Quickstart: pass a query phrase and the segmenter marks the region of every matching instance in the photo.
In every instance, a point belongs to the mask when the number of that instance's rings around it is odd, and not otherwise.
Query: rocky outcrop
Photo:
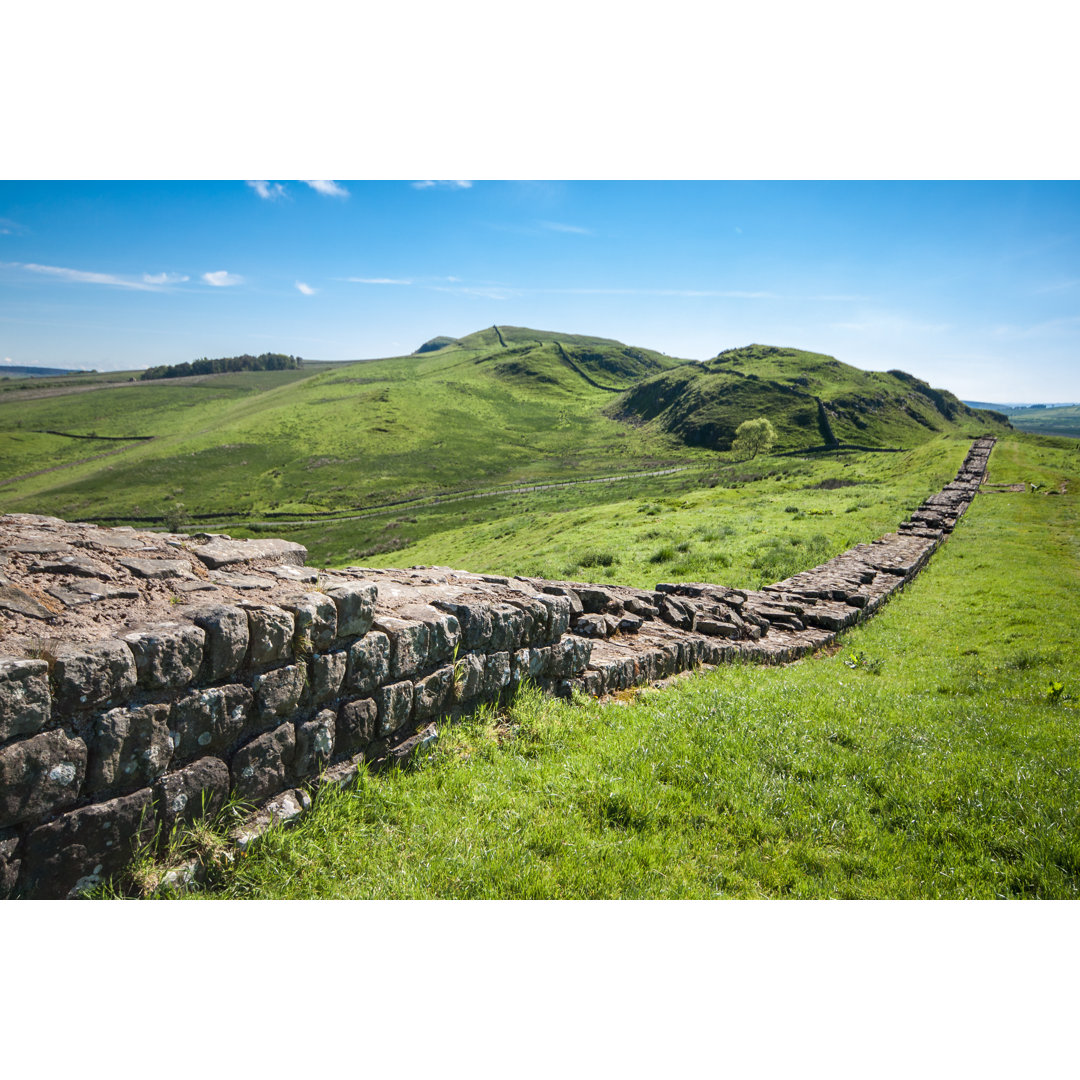
[[[654,590],[468,573],[445,568],[312,570],[304,565],[305,549],[287,541],[146,533],[21,514],[0,519],[0,895],[59,897],[73,896],[122,868],[136,846],[163,842],[173,827],[221,807],[229,795],[251,803],[256,813],[237,838],[244,843],[270,822],[286,820],[310,805],[309,790],[321,782],[347,782],[364,763],[375,769],[396,765],[437,736],[436,722],[507,694],[527,680],[554,694],[608,694],[737,657],[760,662],[787,662],[814,650],[871,613],[918,572],[966,509],[983,479],[993,439],[976,441],[956,479],[917,509],[898,531],[756,592],[707,583],[660,583]]]

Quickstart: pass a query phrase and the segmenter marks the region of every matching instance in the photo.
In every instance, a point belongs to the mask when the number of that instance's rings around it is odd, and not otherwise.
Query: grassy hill
[[[1080,404],[1055,406],[1036,405],[1024,406],[1012,406],[998,405],[993,407],[1007,416],[1011,424],[1019,430],[1045,435],[1080,438]]]
[[[630,390],[620,404],[623,414],[658,430],[675,434],[691,444],[728,450],[739,423],[754,416],[768,416],[779,434],[777,450],[844,444],[909,448],[936,434],[960,431],[1007,430],[1007,420],[993,413],[970,408],[949,392],[935,389],[902,371],[867,372],[820,354],[771,346],[753,345],[724,352],[704,364],[685,364],[645,379]]]
[[[428,507],[398,535],[387,535],[386,520],[309,531],[314,557],[328,561],[398,549],[436,531],[502,516],[499,507],[478,502],[469,517],[430,511],[434,500],[462,493],[474,497],[524,486],[675,469],[715,470],[738,422],[767,415],[779,431],[782,450],[841,442],[911,448],[937,436],[986,430],[1004,425],[901,373],[868,373],[816,354],[757,346],[725,353],[703,365],[603,338],[497,325],[457,339],[436,337],[411,355],[345,364],[306,363],[301,370],[200,376],[163,382],[45,380],[0,397],[0,510],[55,514],[70,519],[189,523],[188,527],[270,523],[322,516],[340,518],[421,500]],[[651,480],[634,488],[637,495],[662,497],[671,483]],[[595,488],[589,498],[564,496],[560,507],[597,500]]]

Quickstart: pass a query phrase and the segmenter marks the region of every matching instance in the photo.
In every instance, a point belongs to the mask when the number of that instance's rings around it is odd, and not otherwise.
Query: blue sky
[[[252,182],[0,182],[0,363],[116,369],[267,350],[335,360],[400,354],[439,334],[460,335],[497,323],[604,336],[699,360],[732,346],[756,342],[809,348],[868,369],[901,368],[970,399],[1009,401],[1080,401],[1080,183],[1059,182],[281,181]]]

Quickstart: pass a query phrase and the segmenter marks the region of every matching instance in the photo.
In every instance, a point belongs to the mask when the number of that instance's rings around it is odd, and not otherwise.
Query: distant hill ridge
[[[567,368],[593,387],[621,395],[603,410],[608,416],[678,437],[689,445],[728,450],[737,428],[742,421],[764,415],[771,420],[779,436],[777,449],[856,445],[885,448],[910,446],[940,432],[1008,429],[1008,418],[998,411],[972,408],[947,390],[937,389],[905,371],[869,372],[816,352],[759,344],[724,350],[705,362],[675,359],[653,350],[629,346],[612,339],[507,326],[494,326],[460,338],[438,337],[424,344],[416,353],[482,350],[477,362],[491,362],[495,375],[520,383],[564,385]]]

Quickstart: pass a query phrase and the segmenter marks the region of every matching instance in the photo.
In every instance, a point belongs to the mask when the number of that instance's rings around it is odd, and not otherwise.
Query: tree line
[[[234,357],[209,359],[205,357],[194,361],[171,365],[161,365],[149,368],[141,374],[140,379],[147,380],[182,377],[186,376],[268,370],[272,371],[296,369],[302,366],[302,357],[276,353],[265,353],[258,356],[246,354]]]

